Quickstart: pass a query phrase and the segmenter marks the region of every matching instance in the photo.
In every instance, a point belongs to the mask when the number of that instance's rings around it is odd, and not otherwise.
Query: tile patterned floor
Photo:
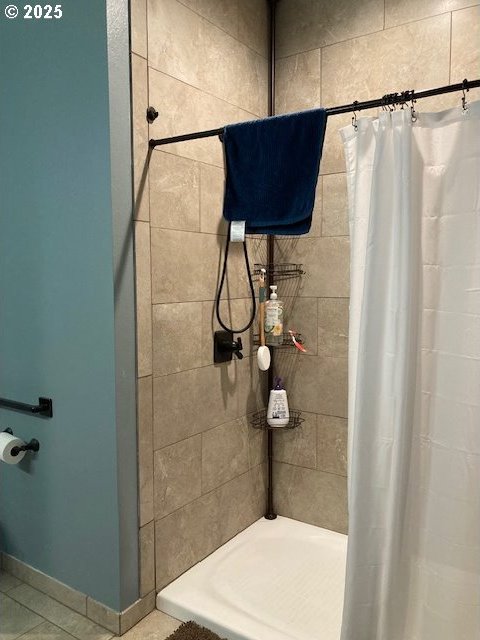
[[[0,640],[109,640],[115,637],[108,631],[83,616],[5,572],[0,572]],[[121,637],[126,640],[164,640],[179,626],[180,622],[158,611],[154,611],[143,620]]]

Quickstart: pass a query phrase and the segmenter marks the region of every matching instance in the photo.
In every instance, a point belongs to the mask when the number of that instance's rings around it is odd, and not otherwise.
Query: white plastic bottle
[[[267,413],[267,422],[270,427],[287,427],[290,418],[288,402],[286,390],[284,388],[281,378],[276,378],[274,388],[270,392]]]
[[[283,343],[283,302],[279,300],[276,292],[278,287],[275,284],[270,286],[271,291],[270,298],[266,303],[265,326],[265,341],[267,345],[278,345]]]

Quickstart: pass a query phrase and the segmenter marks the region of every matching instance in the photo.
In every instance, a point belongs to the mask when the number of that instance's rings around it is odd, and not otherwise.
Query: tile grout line
[[[191,505],[197,501],[211,494],[230,483],[243,477],[246,476],[259,467],[263,466],[263,461],[255,465],[251,468],[226,481],[211,489],[205,493],[191,500],[170,512],[164,515],[159,518],[154,518],[155,523],[159,523],[166,518],[186,507]]]
[[[150,365],[152,380],[152,423],[153,421],[153,361],[154,351],[153,328],[153,278],[152,257],[153,253],[152,248],[152,234],[150,202],[151,188],[149,179],[148,184],[149,217],[148,228],[148,274],[150,278],[150,298],[148,306],[148,311],[150,330]],[[140,306],[137,301],[136,306],[136,310],[138,314]],[[138,424],[137,429],[138,431]],[[153,427],[152,432],[153,434]]]
[[[30,633],[34,631],[39,627],[46,623],[49,623],[49,621],[43,618],[41,622],[19,636],[15,636],[14,640],[20,640]],[[64,630],[57,626],[57,627],[60,631],[64,632]]]
[[[224,167],[214,163],[205,161],[206,160],[201,160],[187,156],[184,156],[179,153],[175,153],[171,151],[167,151],[170,145],[162,145],[162,146],[154,149],[153,151],[156,153],[163,153],[177,158],[181,158],[192,162],[211,167],[214,167],[220,170],[224,171]]]
[[[280,461],[276,460],[277,463],[287,465],[288,467],[304,469],[308,471],[323,473],[340,478],[347,479],[347,475],[342,474],[330,471],[328,471],[318,468],[306,467],[302,465],[289,463],[290,462]]]
[[[162,450],[180,443],[184,442],[189,439],[208,432],[213,430],[224,426],[232,422],[239,420],[243,420],[249,417],[255,413],[257,413],[253,411],[236,418],[231,419],[214,426],[209,427],[203,431],[193,434],[172,443],[163,446],[159,448],[155,449],[155,453]],[[247,420],[248,428],[254,430],[254,429]],[[322,414],[310,414],[313,415],[324,415]],[[258,465],[253,465],[253,467]]]
[[[444,11],[442,12],[408,21],[394,25],[385,27],[374,31],[361,34],[327,44],[314,47],[293,53],[277,58],[280,60],[319,49],[324,49],[348,42],[371,36],[372,35],[395,29],[420,22],[434,19],[438,17],[453,12],[451,11]],[[461,11],[467,8],[471,8],[479,5],[469,5],[471,6],[455,10],[456,11]]]
[[[289,462],[283,459],[279,459],[274,457],[274,462],[280,464],[284,464],[288,465],[292,467],[304,469],[308,471],[316,472],[319,471],[321,472],[323,470],[316,468],[318,467],[306,466],[305,464],[295,463]],[[337,475],[341,475],[339,474],[334,474]]]
[[[152,375],[153,380],[165,379],[166,377],[177,375],[188,372],[197,371],[200,369],[205,369],[216,365],[212,362],[208,364],[202,364],[197,367],[193,367],[174,372],[163,374]],[[255,354],[253,352],[252,354],[244,355],[244,361],[248,358],[253,358]],[[189,304],[187,303],[172,303],[175,304]],[[237,411],[238,413],[238,406]]]
[[[203,189],[202,185],[204,181],[202,178],[202,169],[201,165],[198,161],[194,161],[197,163],[198,171],[198,186],[197,201],[198,223],[198,229],[199,233],[202,233],[202,195]]]
[[[148,67],[149,49],[149,4],[148,0],[144,0],[145,2],[145,31],[146,43],[147,61],[147,65]],[[132,12],[132,7],[131,9],[132,0],[130,2],[130,15]],[[148,87],[147,90],[148,92]]]
[[[479,7],[480,3],[479,2],[475,2],[477,3],[467,5],[467,6],[456,9],[452,9],[451,11],[452,15],[453,13],[457,13],[463,11],[467,9],[471,9],[475,7]]]
[[[214,362],[207,364],[203,364],[197,367],[193,367],[163,374],[152,374],[152,379],[157,380],[164,379],[170,376],[174,376],[189,372],[196,371],[210,367],[215,366]],[[327,355],[319,353],[315,354],[311,353],[312,354],[305,354],[305,357],[314,357],[321,358],[325,360],[347,360],[349,355]],[[314,299],[321,300],[325,299],[342,300],[347,300],[350,298],[329,298],[309,296],[301,299]],[[255,351],[251,354],[244,356],[244,360],[251,358],[255,359]],[[182,302],[175,303],[160,303],[163,304],[187,304]],[[290,355],[298,355],[292,350]],[[142,376],[146,378],[150,376]],[[327,415],[326,413],[321,415]],[[342,417],[341,415],[336,417]]]
[[[33,631],[34,631],[44,624],[49,624],[55,627],[55,629],[58,629],[61,633],[66,635],[73,640],[79,640],[79,639],[72,635],[64,629],[48,620],[44,619],[43,622],[33,628],[29,631],[14,639],[15,640],[20,640],[26,636]]]
[[[149,421],[150,425],[149,441],[151,444],[150,458],[151,478],[152,490],[151,488],[152,511],[153,521],[155,518],[155,459],[154,436],[154,393],[153,391],[154,381],[153,373],[154,369],[154,360],[155,346],[153,326],[154,325],[153,310],[153,268],[152,231],[151,221],[152,217],[151,209],[149,210],[149,251],[150,265],[149,269],[150,281],[150,302],[149,309],[150,311],[151,355],[152,372],[150,390],[150,417]],[[153,560],[154,564],[154,584],[156,584],[155,534],[155,527],[154,529],[154,556]],[[152,182],[150,179],[148,184],[149,192],[149,207],[151,202]],[[139,593],[140,591],[140,581],[141,577],[139,574]],[[150,83],[148,83],[148,90],[150,90]],[[140,546],[139,548],[139,562],[140,560]],[[140,544],[140,534],[139,536],[139,546]]]
[[[113,638],[115,634],[101,625],[63,603],[37,588],[25,582],[21,581],[21,585],[17,585],[12,591],[21,586],[26,586],[47,598],[54,601],[58,605],[62,606],[75,615],[106,632],[111,634],[110,638]],[[18,601],[15,597],[9,596],[11,600],[14,600],[15,602],[29,611],[42,618],[44,620],[37,627],[46,622],[47,622],[59,628],[63,631],[77,640],[83,640],[78,636],[74,636],[66,629],[33,609],[19,600]]]
[[[151,331],[152,337],[152,377],[150,399],[150,412],[151,410],[150,427],[151,432],[150,439],[152,449],[150,453],[151,458],[152,492],[152,502],[153,530],[153,577],[154,585],[156,585],[157,573],[157,565],[155,557],[156,550],[155,523],[155,448],[153,445],[154,423],[154,417],[155,415],[154,410],[153,387],[153,307],[151,306],[152,311],[150,316],[152,320],[152,327]],[[139,559],[141,554],[140,549],[140,534],[138,537],[139,549],[138,551]],[[141,577],[139,574],[139,592],[140,590],[140,581]],[[120,632],[122,623],[120,618]],[[152,277],[149,281],[152,282]]]
[[[186,233],[193,233],[216,237],[224,239],[228,234],[224,234],[216,233],[209,231],[205,231],[193,229],[182,228],[161,226],[150,224],[151,229],[159,229],[165,231],[172,231]],[[349,238],[350,234],[341,234],[319,235],[312,235],[308,234],[308,239],[325,238]],[[325,174],[319,175],[319,180],[327,175],[344,175],[340,171],[339,173]],[[141,222],[148,223],[148,221],[140,220],[136,220],[136,222]],[[209,165],[217,168],[216,165]],[[175,156],[179,158],[184,156]],[[282,241],[282,238],[278,239]]]
[[[151,204],[151,181],[149,178],[148,184],[149,214],[149,265],[150,287],[150,302],[149,306],[151,327],[150,329],[151,333],[150,349],[152,384],[153,388],[153,360],[154,352],[153,329],[153,279],[154,281],[153,272],[153,262],[152,257],[154,253],[152,241],[152,232],[150,204]],[[152,391],[152,420],[153,418],[153,389]],[[137,313],[138,311],[138,305],[137,307]]]
[[[136,52],[132,49],[131,48],[130,53],[131,57],[133,58],[134,56],[146,62],[148,67],[148,57],[146,57]]]
[[[146,39],[147,61],[147,103],[146,108],[150,107],[150,74],[148,61],[149,59],[149,45],[148,30],[149,18],[148,20],[149,12],[149,2],[145,0],[145,31]],[[148,187],[148,220],[150,227],[150,233],[151,231],[151,192],[150,169],[150,162],[153,156],[148,153],[150,149],[149,145],[150,133],[150,124],[147,120],[147,139],[145,143],[147,147],[147,154],[148,164],[147,173],[148,181],[147,179]],[[150,277],[151,275],[151,266],[150,268]],[[130,0],[131,4],[134,0]],[[150,253],[150,261],[151,259],[151,251]],[[152,357],[153,355],[153,349],[152,351]]]
[[[449,35],[449,84],[451,83],[452,67],[452,52],[453,30],[453,12],[450,13]]]
[[[71,611],[87,619],[89,619],[87,615],[82,614],[78,610],[74,609],[64,602],[58,599],[46,592],[31,584],[31,583],[19,578],[14,574],[4,569],[2,570],[18,580],[20,584],[10,588],[8,592],[3,592],[6,596],[13,590],[25,585],[30,588],[49,598],[55,602],[65,607]],[[30,565],[19,560],[13,556],[9,556],[25,566],[29,569],[31,569],[36,572],[36,569]],[[80,592],[77,592],[85,598],[85,608],[86,606],[86,601],[89,596]],[[51,576],[44,574],[49,580],[56,581],[56,579]],[[29,607],[12,598],[10,598],[28,609]],[[74,589],[63,583],[59,583],[69,589]],[[42,618],[41,614],[36,613]],[[35,613],[37,612],[31,610]]]
[[[177,2],[196,15],[203,20],[210,24],[224,33],[228,36],[235,40],[240,44],[244,46],[248,49],[262,58],[263,60],[268,61],[268,57],[262,54],[255,49],[249,45],[230,33],[208,18],[184,3],[182,0],[177,0]]]
[[[155,593],[155,611],[156,607],[157,585],[157,553],[156,546],[157,534],[155,516],[152,521],[153,523],[153,589]]]
[[[240,110],[254,117],[254,119],[258,118],[262,118],[262,115],[253,112],[241,106],[231,102],[208,91],[200,87],[198,87],[166,72],[157,68],[150,64],[149,63],[148,68],[157,73],[174,80],[188,87],[206,95],[214,98],[230,106]],[[226,125],[231,123],[225,123],[225,125],[220,125],[216,128],[219,128]]]
[[[206,495],[207,492],[204,493],[203,461],[204,447],[204,432],[201,432],[200,435],[200,496]],[[228,421],[227,423],[224,424],[228,424]]]

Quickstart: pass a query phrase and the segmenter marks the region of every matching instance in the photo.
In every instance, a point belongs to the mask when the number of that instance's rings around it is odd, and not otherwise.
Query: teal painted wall
[[[63,19],[46,21],[7,20],[0,14],[0,396],[32,403],[42,394],[54,398],[54,418],[48,421],[0,409],[0,430],[10,426],[24,441],[36,436],[42,445],[37,458],[15,466],[0,465],[0,531],[2,550],[119,611],[135,598],[137,585],[122,586],[121,520],[125,518],[118,481],[115,366],[114,265],[109,116],[109,85],[105,2],[98,0],[69,0],[62,3]],[[136,555],[136,540],[131,540],[130,553]]]

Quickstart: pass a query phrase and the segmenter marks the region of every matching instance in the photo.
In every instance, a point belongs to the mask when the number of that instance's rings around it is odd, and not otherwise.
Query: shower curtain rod
[[[406,91],[399,93],[386,94],[381,98],[369,100],[361,102],[356,101],[352,103],[335,107],[327,108],[326,112],[328,116],[360,111],[377,107],[384,107],[401,104],[404,104],[424,98],[442,94],[460,91],[467,91],[472,88],[480,87],[480,79],[469,81],[466,79],[461,83],[416,92],[413,90]],[[224,127],[159,139],[151,139],[148,146],[153,149],[158,146],[196,139],[211,137],[222,135],[224,131]]]

